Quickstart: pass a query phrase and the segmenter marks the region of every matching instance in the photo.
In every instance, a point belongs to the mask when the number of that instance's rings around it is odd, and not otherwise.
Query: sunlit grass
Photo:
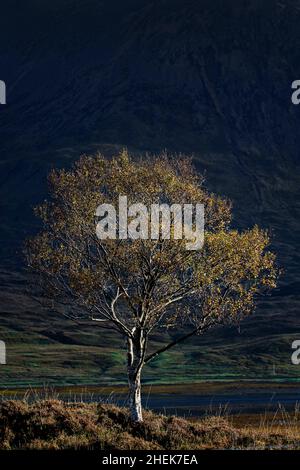
[[[300,449],[300,416],[299,405],[290,413],[280,405],[276,413],[257,416],[255,422],[244,417],[244,421],[238,416],[231,415],[226,408],[220,408],[217,413],[207,412],[203,418],[191,420],[144,411],[144,423],[131,424],[128,409],[105,403],[84,403],[79,395],[73,395],[68,402],[59,400],[54,391],[45,390],[41,392],[28,391],[21,400],[3,400],[0,404],[0,449],[164,449],[177,449]]]

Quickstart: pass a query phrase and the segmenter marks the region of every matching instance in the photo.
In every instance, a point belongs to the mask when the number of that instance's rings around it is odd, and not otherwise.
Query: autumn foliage
[[[238,322],[253,311],[257,295],[275,286],[277,274],[274,254],[268,250],[269,238],[268,233],[257,226],[241,233],[231,227],[231,205],[229,201],[207,191],[202,177],[195,171],[190,159],[183,157],[173,158],[165,154],[141,159],[132,157],[124,150],[114,158],[107,159],[100,155],[94,157],[84,156],[69,170],[53,170],[49,176],[50,198],[36,209],[36,213],[41,219],[43,227],[40,233],[28,242],[26,250],[28,265],[39,273],[43,288],[47,296],[63,306],[69,316],[94,321],[97,326],[111,329],[126,338],[128,346],[128,373],[133,420],[141,421],[140,382],[142,367],[159,354],[192,336],[216,325]],[[98,205],[104,203],[118,204],[119,195],[126,195],[130,204],[143,202],[147,207],[154,203],[181,204],[204,204],[205,230],[204,245],[201,250],[187,251],[184,240],[166,239],[150,240],[99,240],[96,235],[95,214]],[[159,329],[176,329],[176,339],[154,352],[151,347],[151,336]]]

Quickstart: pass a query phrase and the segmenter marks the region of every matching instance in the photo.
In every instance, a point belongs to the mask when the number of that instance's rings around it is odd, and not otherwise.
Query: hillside
[[[28,276],[24,271],[21,253],[23,240],[38,228],[32,214],[32,207],[47,195],[46,176],[50,168],[68,166],[82,154],[101,150],[107,157],[124,145],[134,152],[156,152],[166,148],[170,151],[193,154],[198,171],[205,172],[207,188],[233,199],[234,226],[243,228],[258,224],[272,231],[274,249],[284,270],[279,287],[270,297],[261,300],[255,316],[242,325],[241,334],[234,329],[213,332],[163,356],[158,364],[151,366],[148,377],[152,381],[199,380],[204,377],[237,377],[244,378],[272,376],[274,363],[279,378],[299,378],[300,369],[290,364],[291,342],[300,336],[299,295],[300,195],[299,148],[300,108],[291,104],[291,82],[300,77],[299,1],[251,0],[247,2],[194,0],[171,0],[143,2],[136,0],[119,1],[67,0],[38,2],[31,0],[22,5],[13,0],[2,8],[2,24],[0,30],[0,79],[7,83],[7,106],[0,106],[0,197],[1,201],[0,270],[0,339],[5,339],[8,347],[8,365],[1,367],[1,384],[64,383],[105,383],[123,381],[123,354],[115,350],[118,341],[91,328],[74,325],[52,312],[43,311],[27,292]]]

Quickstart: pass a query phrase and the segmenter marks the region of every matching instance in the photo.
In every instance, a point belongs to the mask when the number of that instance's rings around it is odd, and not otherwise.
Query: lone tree
[[[42,285],[47,297],[67,305],[73,318],[90,320],[100,327],[109,328],[126,338],[128,350],[127,368],[131,416],[134,421],[142,421],[141,394],[141,375],[143,367],[160,354],[181,342],[216,325],[237,323],[253,311],[257,295],[266,289],[275,287],[277,274],[274,254],[266,250],[269,243],[268,234],[256,226],[242,233],[229,228],[231,217],[231,205],[228,201],[208,192],[203,185],[203,180],[194,169],[190,160],[184,157],[172,158],[164,154],[152,158],[132,159],[125,150],[115,157],[107,160],[101,154],[94,157],[84,156],[69,170],[53,170],[49,176],[51,198],[35,209],[42,221],[43,231],[26,243],[26,256],[28,265],[39,273]],[[98,239],[96,232],[96,210],[99,204],[109,203],[117,207],[120,195],[127,196],[128,204],[141,203],[148,207],[152,204],[204,204],[205,234],[203,247],[198,250],[186,250],[186,240],[176,240],[171,229],[170,239],[164,239],[161,230],[157,239]],[[151,345],[152,334],[159,329],[166,330],[175,329],[174,340],[154,351]]]

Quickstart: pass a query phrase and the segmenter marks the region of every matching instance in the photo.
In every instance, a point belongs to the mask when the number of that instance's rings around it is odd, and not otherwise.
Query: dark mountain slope
[[[26,338],[30,354],[30,344],[49,340],[71,344],[100,344],[99,335],[90,335],[87,343],[73,332],[73,327],[56,319],[55,333],[46,334],[52,323],[51,317],[38,314],[40,308],[30,303],[25,293],[25,279],[20,275],[21,264],[20,251],[24,237],[35,231],[36,223],[32,216],[32,206],[46,196],[46,174],[52,166],[69,166],[81,153],[94,152],[99,148],[108,155],[124,144],[134,151],[158,151],[165,148],[177,152],[193,153],[198,169],[206,172],[208,188],[232,198],[234,205],[235,225],[243,228],[257,223],[272,230],[275,250],[285,271],[279,289],[261,305],[242,338],[226,330],[225,337],[216,335],[220,342],[236,339],[237,347],[254,337],[266,344],[279,344],[276,359],[289,368],[290,338],[300,334],[299,303],[300,186],[299,151],[300,108],[291,104],[291,81],[300,78],[300,1],[177,1],[84,1],[68,0],[39,2],[31,0],[23,4],[13,0],[2,9],[0,33],[0,79],[6,80],[8,105],[0,107],[0,180],[2,291],[1,322],[3,335],[13,339],[16,349],[22,335]],[[255,347],[251,347],[250,369],[255,362]],[[290,375],[298,374],[295,368],[288,371]],[[272,363],[272,350],[267,362]],[[262,350],[257,346],[257,358]]]

